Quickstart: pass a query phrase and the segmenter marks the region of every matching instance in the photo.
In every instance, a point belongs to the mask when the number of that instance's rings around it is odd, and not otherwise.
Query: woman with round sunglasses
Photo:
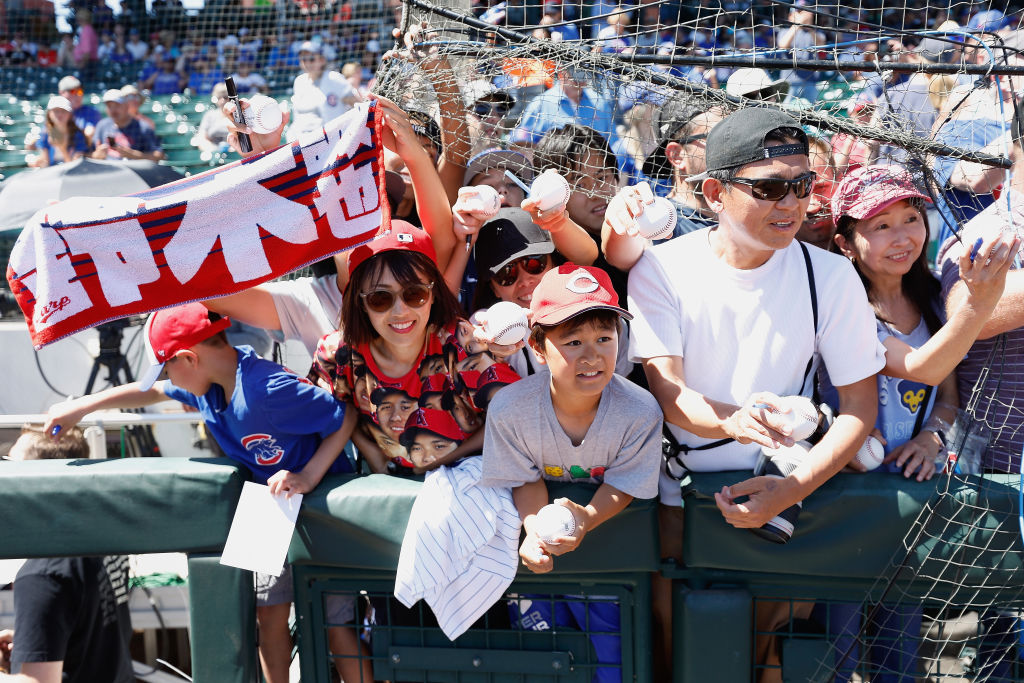
[[[954,421],[958,401],[955,367],[973,344],[1003,292],[1007,271],[1020,242],[1000,237],[977,245],[973,260],[969,249],[960,262],[960,275],[969,290],[969,298],[943,321],[939,283],[929,270],[925,250],[929,234],[924,205],[929,198],[916,187],[910,173],[897,167],[877,165],[855,168],[837,185],[830,204],[836,225],[835,248],[852,262],[862,281],[875,314],[878,338],[885,347],[885,366],[877,376],[879,404],[874,433],[883,444],[885,455],[879,470],[923,480],[930,479],[946,460],[945,428]],[[865,655],[850,647],[854,634],[862,627],[858,605],[833,604],[828,611],[829,631],[837,636],[837,651],[851,653],[848,660],[839,664],[838,681],[849,681],[858,661],[868,659],[880,672],[875,680],[886,683],[904,680],[897,672],[914,671],[917,656],[922,614],[919,608],[882,604],[871,619],[879,641],[899,644],[873,648]],[[854,461],[850,469],[866,469]]]
[[[444,387],[460,395],[446,404],[453,406],[452,417],[464,425],[476,425],[457,448],[430,463],[430,468],[451,463],[465,456],[479,454],[483,443],[483,412],[473,401],[476,390],[484,384],[514,381],[518,376],[486,351],[473,349],[488,356],[485,373],[463,344],[466,337],[460,333],[461,307],[445,285],[435,262],[434,247],[427,233],[399,220],[393,220],[390,230],[352,251],[348,260],[349,282],[343,296],[341,330],[324,335],[317,348],[309,378],[359,410],[363,420],[353,439],[373,472],[410,473],[415,465],[402,445],[402,435],[413,412],[427,402],[434,387]],[[377,386],[367,401],[357,401],[349,387],[356,388],[357,380]],[[454,406],[474,408],[478,420],[467,420],[465,414],[454,415]]]
[[[556,250],[551,234],[537,226],[525,210],[513,208],[500,209],[495,218],[485,223],[479,232],[474,251],[479,279],[473,302],[473,322],[483,323],[486,318],[486,309],[501,301],[511,302],[529,309],[534,290],[546,272],[566,261],[565,257]],[[507,354],[507,363],[521,376],[547,371],[546,366],[536,360],[529,346],[502,347],[491,344],[489,348]],[[628,328],[620,326],[619,352],[615,371],[625,377],[632,371],[633,365],[628,359]]]

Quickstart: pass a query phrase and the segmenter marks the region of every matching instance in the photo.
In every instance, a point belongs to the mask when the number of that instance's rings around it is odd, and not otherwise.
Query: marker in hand
[[[50,435],[55,437],[59,434],[62,428],[61,425],[55,425],[51,428],[50,433]]]
[[[972,263],[974,262],[976,257],[983,242],[983,240],[980,236],[974,243],[970,256],[970,259]]]
[[[229,100],[234,104],[233,118],[236,124],[243,126],[247,125],[241,105],[237,95],[237,91],[232,77],[228,76],[225,80],[226,89]],[[253,150],[249,134],[238,132],[237,136],[240,152],[247,153]]]

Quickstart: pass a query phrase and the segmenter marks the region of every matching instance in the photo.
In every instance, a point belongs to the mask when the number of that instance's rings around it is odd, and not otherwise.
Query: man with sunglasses
[[[775,108],[750,106],[729,115],[707,137],[706,172],[687,180],[700,183],[703,196],[718,218],[718,227],[696,231],[646,250],[629,275],[629,309],[633,313],[631,359],[643,363],[652,393],[659,401],[674,441],[681,445],[672,465],[662,467],[660,520],[663,555],[681,560],[682,515],[678,464],[692,471],[738,470],[739,482],[714,495],[726,522],[738,528],[758,528],[789,507],[798,503],[845,466],[866,438],[878,413],[875,375],[884,365],[884,349],[876,338],[874,317],[854,267],[840,256],[801,245],[793,239],[804,220],[815,178],[809,167],[807,136],[792,117]],[[812,394],[815,370],[822,363],[839,392],[841,415],[796,471],[786,478],[747,477],[763,448],[794,444],[775,413],[779,396]],[[768,605],[758,609],[758,623],[769,631],[779,617]],[[657,604],[669,604],[670,583],[656,578]],[[669,609],[657,610],[663,634],[671,633]],[[765,662],[772,643],[758,638],[758,659]],[[669,658],[667,641],[659,651]]]
[[[89,140],[93,139],[95,125],[103,118],[99,112],[91,106],[83,104],[84,90],[79,79],[74,76],[65,76],[58,82],[58,94],[68,99],[73,109],[72,114],[76,125],[86,136]]]

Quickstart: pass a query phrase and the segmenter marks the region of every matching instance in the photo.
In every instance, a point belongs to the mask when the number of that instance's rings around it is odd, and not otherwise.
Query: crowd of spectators
[[[398,475],[451,465],[502,437],[512,444],[516,428],[487,418],[487,408],[528,390],[540,396],[541,416],[521,423],[533,429],[547,416],[566,464],[583,444],[607,390],[640,397],[663,411],[666,462],[645,464],[650,475],[658,471],[663,556],[681,561],[680,469],[735,471],[737,482],[714,496],[726,523],[777,538],[782,518],[792,534],[801,501],[841,470],[864,471],[853,456],[873,430],[887,448],[883,470],[924,481],[947,465],[947,436],[1001,334],[1009,334],[1007,370],[990,400],[1004,425],[979,455],[971,473],[1017,471],[1024,432],[1015,399],[1024,349],[1020,270],[1008,271],[1021,240],[1002,231],[1024,207],[1024,129],[1014,101],[1018,82],[983,88],[978,79],[866,74],[847,110],[852,118],[894,133],[885,144],[803,128],[785,110],[817,99],[822,72],[795,68],[773,77],[760,69],[674,68],[679,75],[723,86],[735,97],[784,105],[727,111],[677,91],[616,89],[577,65],[564,64],[514,83],[507,73],[462,83],[438,51],[412,48],[430,33],[419,26],[388,59],[411,61],[439,96],[436,112],[396,95],[397,103],[364,92],[367,59],[334,71],[343,34],[271,37],[245,28],[209,41],[164,29],[153,43],[139,84],[155,93],[209,88],[218,107],[204,119],[196,145],[231,146],[239,130],[224,110],[223,75],[232,74],[253,94],[264,90],[253,64],[295,64],[290,128],[253,136],[254,153],[302,138],[368,96],[384,111],[384,164],[393,232],[323,265],[329,274],[263,285],[204,304],[211,310],[303,343],[315,359],[308,378],[360,418],[345,428],[371,471]],[[800,57],[856,36],[854,23],[893,19],[880,10],[842,10],[838,27],[821,31],[813,7],[798,2],[772,29],[753,12],[751,28],[724,25],[651,38],[663,16],[646,7],[505,4],[475,7],[481,19],[506,25],[540,24],[539,36],[566,41],[591,38],[593,51],[657,53],[684,40],[693,51],[760,46]],[[139,93],[113,89],[102,95],[108,116],[100,121],[81,104],[81,82],[65,79],[47,108],[47,155],[52,164],[75,153],[83,138],[97,156],[160,158],[149,128],[126,102]],[[939,40],[912,38],[858,46],[845,56],[854,60],[985,63],[993,43],[960,30],[1001,31],[1001,43],[1017,50],[1024,42],[1003,13],[928,18]],[[171,396],[210,412],[226,398],[209,387],[234,373],[235,351],[218,341],[215,351],[179,349],[167,368],[172,382],[202,376],[202,354],[217,353],[221,377],[208,376],[199,397],[172,383],[145,395],[146,403]],[[534,467],[513,489],[546,479],[589,480],[617,499],[575,510],[578,522],[595,526],[632,494],[607,491],[613,469],[576,465]],[[988,167],[947,158],[922,159],[899,141],[929,136],[982,149],[1012,149],[1010,185]],[[579,326],[545,325],[545,284],[579,295],[600,290],[601,308],[617,313]],[[801,446],[780,419],[786,395],[820,396],[821,438]],[[531,343],[499,344],[486,332],[490,305],[502,302],[531,310]],[[519,555],[527,568],[547,572],[559,551],[538,540],[532,529],[537,497],[516,501],[528,533]],[[671,662],[669,588],[662,576],[654,581],[657,621],[655,658],[662,676]],[[675,213],[674,230],[651,241],[638,233],[638,218],[662,195]],[[563,175],[569,187],[563,201],[545,207],[522,188],[549,169]],[[792,447],[803,451],[787,475],[766,476],[765,459]],[[792,616],[766,604],[757,618],[759,634],[771,633]],[[101,398],[55,408],[50,424],[72,423]],[[927,263],[928,219],[939,221],[939,279]],[[978,235],[973,256],[948,233],[954,225]],[[492,189],[503,208],[488,217],[475,207]],[[756,642],[759,664],[777,664],[768,638]],[[367,38],[363,56],[375,62],[381,43]],[[267,481],[282,482],[295,473],[278,470]],[[899,20],[906,29],[924,17],[907,15]],[[1024,62],[1013,54],[996,57],[1012,66]],[[915,177],[928,168],[930,191]],[[995,197],[1008,191],[1010,211]],[[432,434],[434,451],[417,439]]]

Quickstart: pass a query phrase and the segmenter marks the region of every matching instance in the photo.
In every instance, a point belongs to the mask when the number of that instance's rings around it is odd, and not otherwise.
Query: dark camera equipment
[[[229,76],[225,79],[225,83],[229,100],[234,103],[234,107],[233,118],[236,124],[243,126],[247,125],[237,93],[233,78]],[[244,133],[237,133],[239,147],[241,152],[246,153],[253,150],[249,135]]]
[[[750,529],[754,534],[769,541],[780,544],[786,544],[792,536],[795,529],[796,522],[802,508],[802,501],[787,508],[761,527]],[[800,458],[766,456],[763,469],[762,475],[784,478],[794,471],[800,462]]]
[[[142,317],[117,319],[95,326],[99,336],[99,353],[94,359],[84,395],[92,393],[97,378],[101,369],[105,368],[107,372],[106,381],[112,386],[118,386],[135,381],[127,359],[121,351],[125,329],[145,324]],[[150,425],[126,425],[125,429],[125,450],[130,457],[148,457],[161,455]],[[137,410],[130,412],[142,412]]]

